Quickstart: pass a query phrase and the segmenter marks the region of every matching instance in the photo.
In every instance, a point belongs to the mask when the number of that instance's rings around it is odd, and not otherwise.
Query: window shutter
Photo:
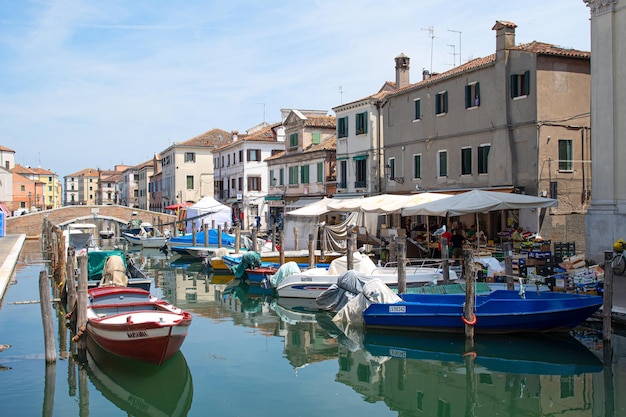
[[[524,74],[524,91],[525,95],[529,95],[530,91],[530,71],[526,71]]]
[[[475,85],[475,96],[479,98],[480,101],[480,85],[478,81]]]
[[[516,97],[516,75],[511,75],[510,78],[510,97],[512,98]]]
[[[366,134],[367,132],[368,119],[368,115],[365,111],[365,113],[363,113],[363,133]]]
[[[447,113],[448,111],[448,94],[447,90],[444,94],[444,110],[443,108],[444,113]]]
[[[466,85],[465,88],[465,107],[466,109],[470,107],[472,107],[471,88],[471,86],[470,85]]]
[[[441,108],[440,97],[438,94],[436,97],[436,114],[442,113],[441,112]]]

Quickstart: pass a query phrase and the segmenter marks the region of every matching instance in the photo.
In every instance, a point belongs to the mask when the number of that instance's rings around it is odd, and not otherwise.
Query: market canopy
[[[421,194],[406,195],[385,194],[363,198],[358,198],[344,199],[333,201],[328,204],[328,208],[334,211],[359,211],[369,213],[387,214],[397,212],[406,207],[410,207],[423,203],[451,197],[451,195],[439,193],[419,193]]]
[[[332,199],[325,197],[319,200],[311,202],[299,208],[284,213],[289,216],[315,217],[328,213],[330,211],[327,206]]]
[[[551,207],[557,205],[557,200],[548,198],[520,194],[501,192],[480,190],[476,189],[471,191],[451,196],[447,198],[416,205],[411,207],[404,207],[402,210],[402,216],[421,215],[428,215],[444,217],[448,215],[453,216],[476,213],[485,213],[490,211],[510,209],[541,208]]]

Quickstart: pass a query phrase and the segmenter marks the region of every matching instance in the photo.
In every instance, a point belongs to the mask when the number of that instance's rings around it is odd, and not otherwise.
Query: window
[[[284,168],[280,168],[279,173],[279,185],[282,186],[284,185]]]
[[[445,177],[448,175],[447,170],[447,151],[443,150],[444,151],[438,151],[438,157],[437,161],[438,169],[438,176],[441,177]]]
[[[304,184],[309,184],[309,165],[302,165],[300,169],[300,175],[301,183]]]
[[[415,99],[414,102],[414,121],[417,121],[421,119],[421,99]]]
[[[478,148],[478,174],[487,174],[488,172],[488,158],[490,147],[490,145],[480,145]]]
[[[298,167],[296,166],[294,167],[289,167],[289,184],[292,185],[297,185],[298,183]]]
[[[471,175],[472,173],[472,151],[471,147],[466,147],[461,149],[461,175]]]
[[[559,139],[558,144],[558,160],[559,158],[558,166],[560,171],[572,171],[573,169],[572,153],[573,141],[568,139]]]
[[[445,91],[437,94],[435,98],[436,113],[437,115],[442,114],[444,114],[448,112],[448,93],[449,92]]]
[[[238,191],[242,191],[243,187],[243,179],[242,177],[238,177]]]
[[[362,134],[366,134],[367,132],[367,112],[364,112],[356,114],[356,133],[357,135]]]
[[[224,161],[224,156],[221,156],[221,167],[224,167],[225,166]]]
[[[184,162],[187,163],[195,163],[195,153],[193,152],[185,152],[184,157]]]
[[[337,133],[338,138],[348,137],[348,117],[346,116],[342,117],[337,120],[337,125],[338,135]]]
[[[338,188],[347,188],[347,162],[346,160],[342,160],[340,161],[339,170],[339,181]]]
[[[259,177],[248,177],[247,180],[247,185],[248,191],[260,191],[261,189],[261,178]]]
[[[187,176],[186,179],[186,186],[187,190],[193,190],[194,188],[194,177],[192,176]]]
[[[312,135],[312,144],[319,144],[321,140],[321,133],[319,132],[313,132]]]
[[[526,71],[525,73],[521,74],[511,74],[511,83],[510,87],[511,91],[511,98],[522,97],[529,95],[530,85],[530,71]]]
[[[20,191],[24,192],[25,190],[25,185],[21,185],[20,187]]]
[[[239,161],[240,163],[243,162],[243,150],[239,150]],[[249,161],[249,158],[248,159]]]
[[[413,179],[417,179],[421,178],[421,154],[417,154],[413,155]]]
[[[465,108],[472,108],[480,106],[480,97],[479,84],[480,83],[476,82],[465,86]]]
[[[360,159],[355,159],[355,174],[356,179],[355,184],[355,188],[363,188],[367,187],[367,160],[365,155]]]
[[[395,160],[395,156],[394,158],[389,158],[388,161],[388,167],[389,179],[394,180],[396,176]]]
[[[230,161],[230,155],[231,154],[227,155],[227,166],[230,166],[231,162]]]
[[[293,148],[298,146],[298,133],[291,133],[290,135],[289,146]]]
[[[247,160],[250,161],[260,161],[261,159],[261,151],[257,149],[249,149],[247,152]]]
[[[317,181],[318,183],[322,183],[323,181],[324,173],[323,162],[319,162],[318,164],[317,162]]]
[[[236,188],[236,180],[237,179],[233,178],[231,180],[231,190],[235,190]]]
[[[268,183],[268,185],[269,187],[274,186],[276,185],[275,180],[277,181],[277,177],[276,179],[274,170],[269,170]]]

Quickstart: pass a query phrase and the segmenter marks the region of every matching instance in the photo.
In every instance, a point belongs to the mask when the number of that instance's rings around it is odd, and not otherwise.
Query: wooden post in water
[[[40,272],[39,281],[40,303],[41,312],[42,316],[44,333],[45,353],[46,363],[54,363],[56,360],[56,350],[54,336],[53,317],[52,312],[50,292],[50,282],[45,270]]]
[[[275,222],[272,226],[272,251],[275,251],[277,244],[277,226]]]
[[[74,248],[70,248],[68,251],[67,258],[70,261],[66,263],[66,288],[67,296],[66,309],[69,313],[73,310],[76,303],[76,282],[74,262]]]
[[[285,263],[284,243],[284,237],[282,233],[281,232],[279,239],[279,262],[281,266]]]
[[[207,223],[203,223],[202,228],[204,235],[204,246],[207,247],[209,246],[209,234],[208,225]]]
[[[192,220],[192,245],[195,246],[197,245],[197,234],[195,224]]]
[[[77,345],[79,356],[84,355],[86,347],[86,337],[82,337],[86,329],[87,320],[86,315],[86,310],[88,299],[88,259],[86,255],[83,255],[78,257],[79,271],[80,271],[78,281],[78,297],[76,309],[77,319],[77,330],[76,328]]]
[[[398,275],[398,294],[402,294],[406,293],[406,242],[405,238],[399,238],[397,248],[397,261],[398,269],[397,267]]]
[[[47,363],[45,371],[44,391],[44,395],[42,417],[52,417],[54,414],[53,410],[54,410],[55,385],[56,381],[56,363]]]
[[[512,246],[510,242],[505,242],[503,245],[504,254],[504,258],[505,274],[507,281],[507,290],[514,290],[514,282],[512,274],[513,274],[512,269]]]
[[[308,239],[308,250],[309,268],[314,268],[316,263],[315,260],[314,240],[314,236],[313,234],[309,234]]]
[[[322,228],[321,233],[322,241],[320,247],[320,262],[324,262],[325,260],[326,239],[326,226],[324,225],[320,227]]]
[[[252,244],[251,250],[256,252],[257,250],[257,246],[258,242],[257,241],[257,236],[258,230],[256,226],[254,226],[253,225],[251,234]],[[260,249],[259,252],[261,252]]]
[[[613,271],[611,266],[613,255],[613,251],[604,251],[604,276],[603,299],[603,342],[610,342],[612,333],[612,319],[613,297]]]
[[[450,270],[449,259],[448,242],[447,238],[441,238],[441,247],[442,267],[443,283],[447,285],[450,283]]]
[[[347,269],[352,271],[353,267],[353,251],[352,234],[348,233],[346,244],[347,254]]]
[[[219,225],[217,227],[217,238],[218,248],[221,248],[222,246],[222,227],[223,226]]]
[[[476,317],[474,312],[475,298],[475,275],[472,270],[468,270],[465,277],[466,287],[466,299],[465,303],[463,320],[465,324],[465,335],[467,339],[474,339],[474,326],[476,323]]]
[[[211,228],[212,230],[216,228],[216,223],[215,219],[212,219],[211,222]]]
[[[235,253],[237,254],[239,253],[241,244],[240,245],[241,239],[241,228],[240,226],[236,226],[234,227],[235,231]]]
[[[299,250],[298,233],[298,228],[296,227],[294,227],[294,235],[295,243],[294,241],[295,246],[295,250]]]

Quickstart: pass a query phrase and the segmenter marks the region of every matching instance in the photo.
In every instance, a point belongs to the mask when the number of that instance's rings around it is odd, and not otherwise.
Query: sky
[[[218,1],[208,0],[0,0],[0,144],[15,151],[16,164],[47,169],[63,177],[87,168],[113,169],[115,165],[139,165],[176,142],[187,140],[214,128],[242,132],[262,122],[281,122],[281,109],[325,110],[334,115],[332,108],[376,93],[386,81],[395,81],[395,57],[402,53],[410,57],[410,82],[419,82],[424,69],[442,73],[470,59],[495,53],[495,21],[504,20],[516,23],[516,44],[538,41],[581,50],[590,51],[590,12],[582,0],[563,0],[512,2],[497,0],[361,0],[357,1],[315,0]]]

